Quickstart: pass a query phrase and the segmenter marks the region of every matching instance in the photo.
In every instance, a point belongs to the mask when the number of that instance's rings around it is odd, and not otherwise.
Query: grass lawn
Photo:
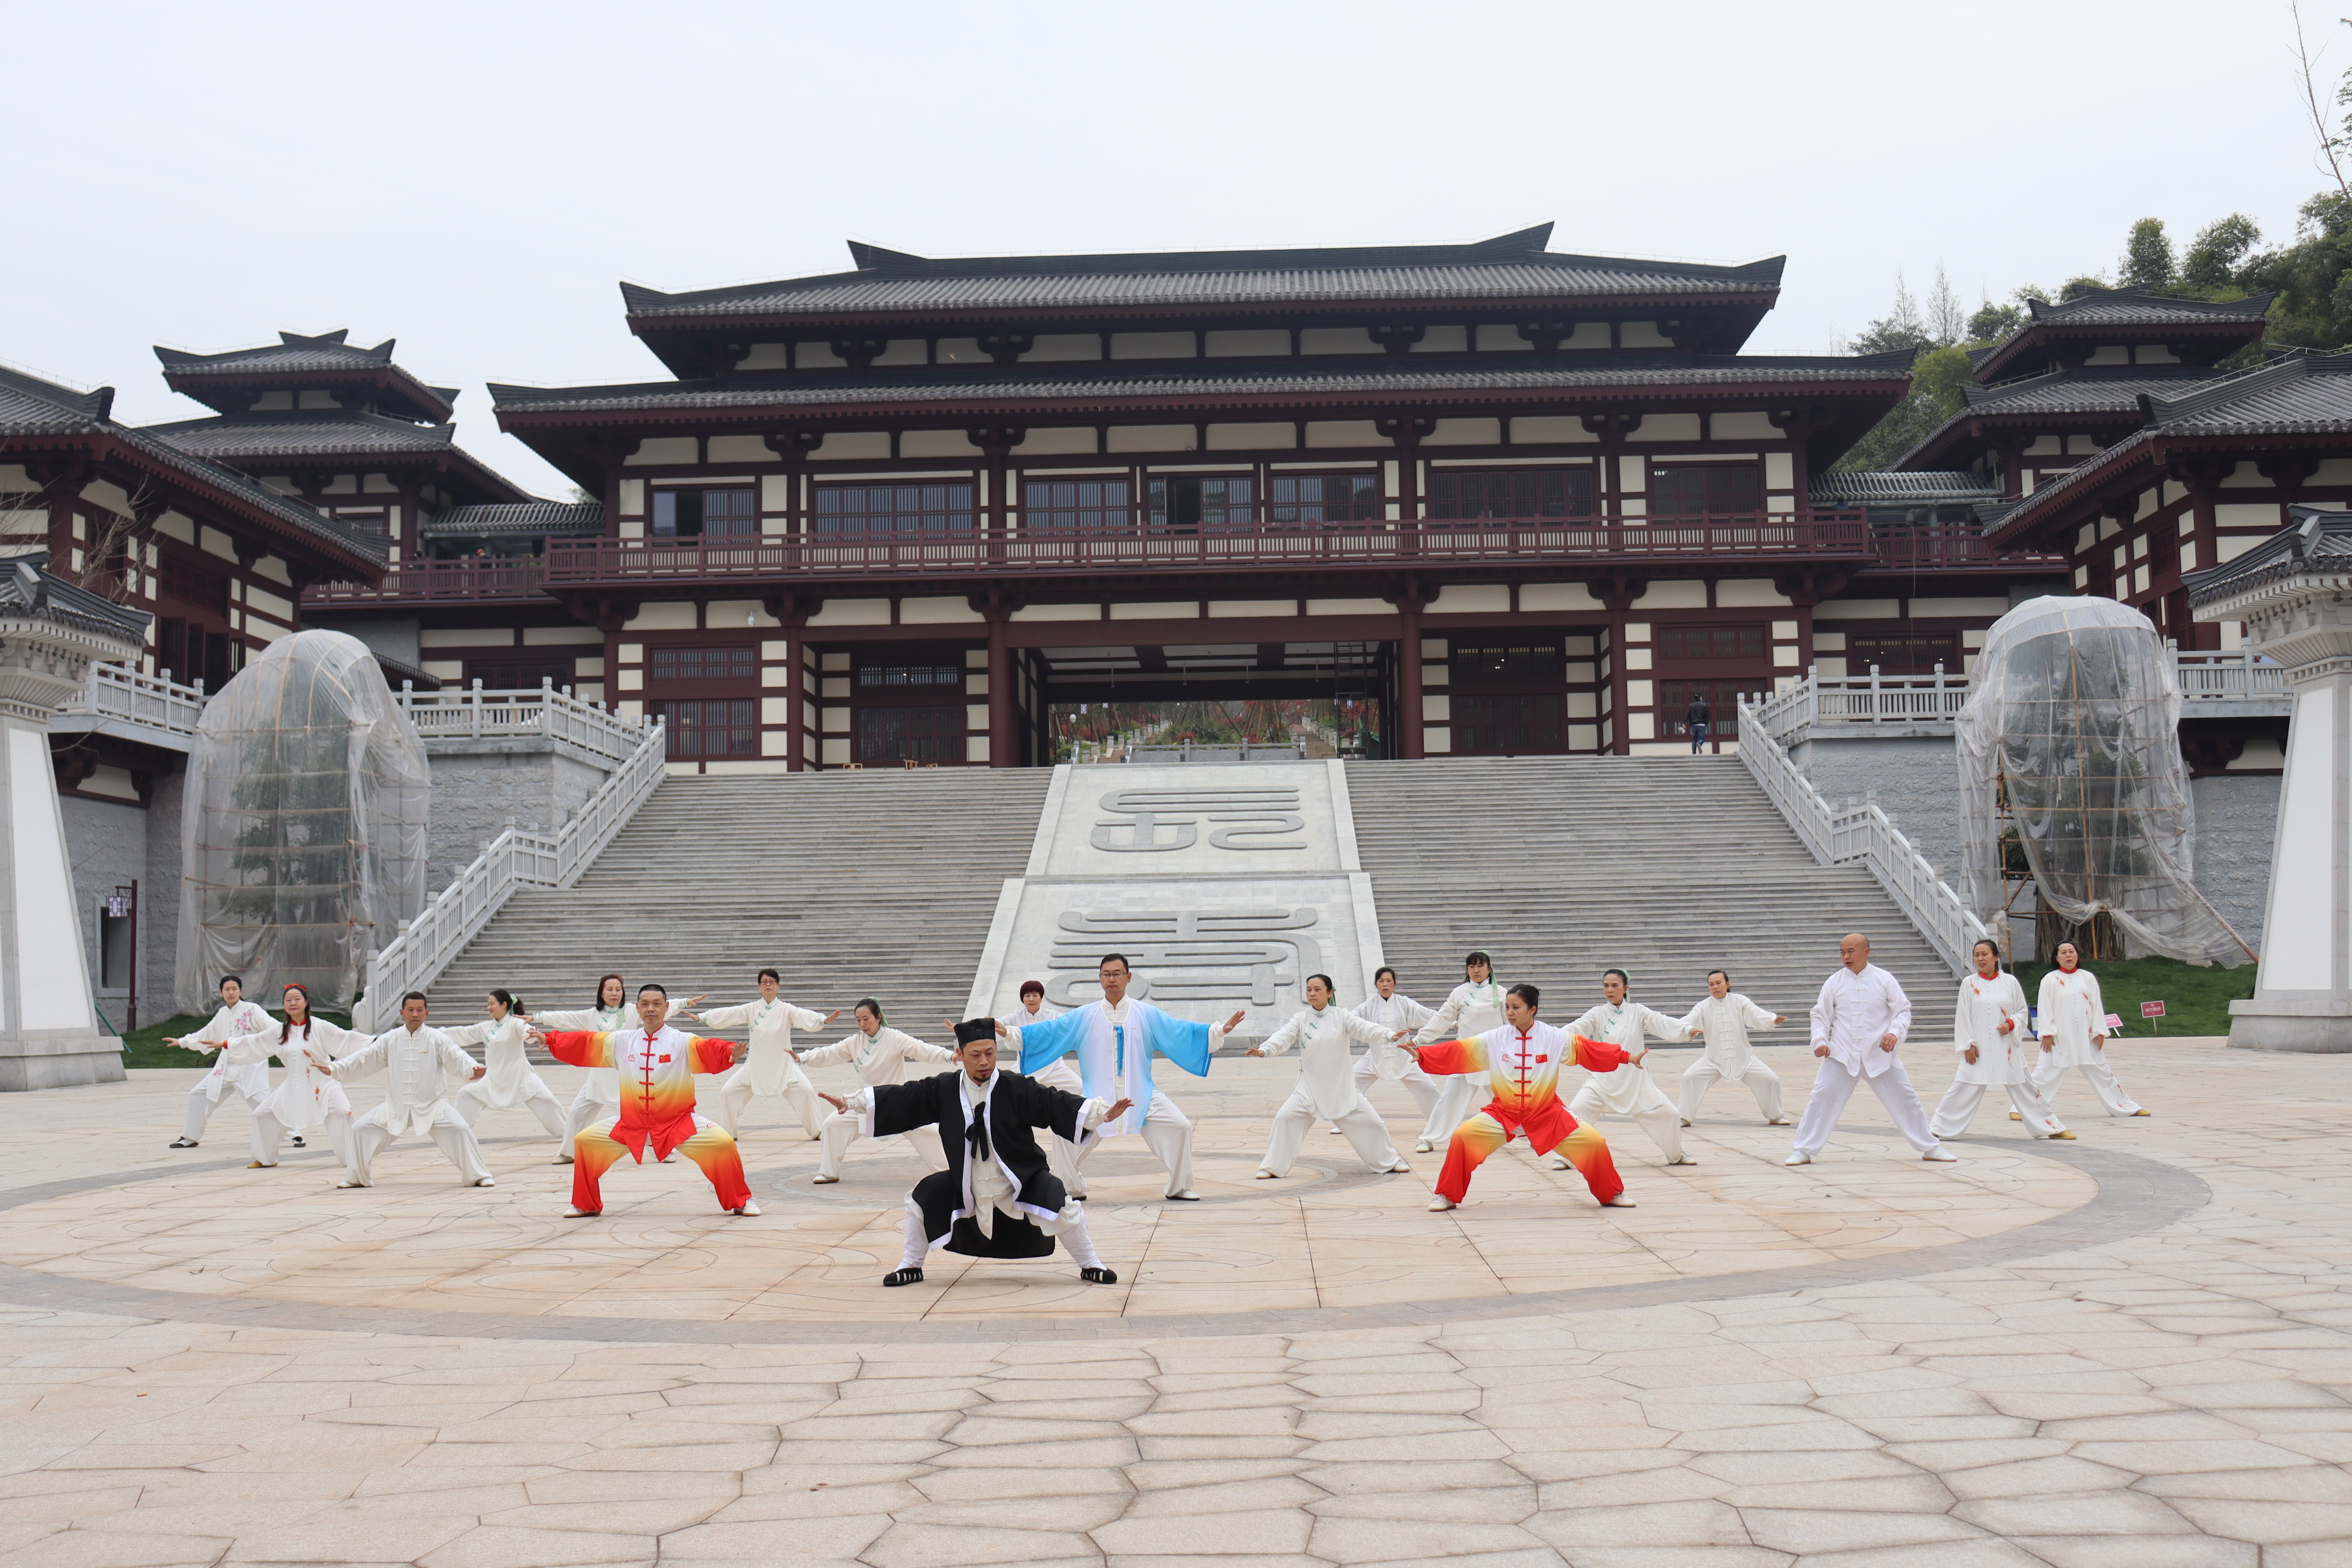
[[[2228,1001],[2253,995],[2257,969],[2252,963],[2230,969],[2193,966],[2175,960],[2149,958],[2131,961],[2110,961],[2089,966],[2097,976],[2107,1010],[2121,1016],[2124,1024],[2116,1037],[2227,1035],[2231,1026]],[[2020,963],[2016,971],[2030,1003],[2037,997],[2041,979],[2053,965]],[[2142,1020],[2140,1003],[2162,999],[2168,1013],[2162,1019]]]
[[[164,1037],[177,1037],[203,1029],[211,1015],[182,1016],[124,1034],[123,1063],[126,1068],[202,1068],[211,1064],[213,1054],[163,1045]],[[320,1010],[318,1016],[349,1027],[349,1015]],[[272,1066],[283,1066],[274,1056]]]

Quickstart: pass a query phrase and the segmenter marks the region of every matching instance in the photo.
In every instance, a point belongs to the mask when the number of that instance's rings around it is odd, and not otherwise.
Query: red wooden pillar
[[[1412,595],[1402,603],[1399,681],[1401,721],[1396,755],[1410,759],[1424,757],[1424,691],[1423,675],[1421,599]]]

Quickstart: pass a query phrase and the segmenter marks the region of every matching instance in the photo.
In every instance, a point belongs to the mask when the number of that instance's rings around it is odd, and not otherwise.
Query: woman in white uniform
[[[570,1133],[564,1110],[528,1060],[529,1019],[507,989],[493,989],[486,999],[487,1021],[442,1031],[458,1046],[482,1046],[486,1075],[461,1089],[451,1100],[456,1112],[471,1127],[485,1109],[509,1110],[528,1107],[546,1131],[568,1149]]]
[[[2031,1030],[2026,1000],[2016,976],[2000,969],[1998,949],[1990,939],[1979,939],[1972,952],[1975,972],[1961,982],[1957,1005],[1955,1047],[1961,1058],[1954,1080],[1935,1113],[1930,1129],[1939,1140],[1965,1133],[1990,1088],[2004,1088],[2012,1107],[2012,1118],[2027,1121],[2036,1137],[2073,1140],[2030,1079],[2040,1051]]]
[[[1426,1120],[1435,1109],[1443,1090],[1438,1081],[1422,1070],[1411,1053],[1392,1039],[1370,1046],[1354,1065],[1356,1091],[1366,1097],[1375,1080],[1394,1080],[1402,1085]],[[1382,965],[1374,976],[1374,994],[1352,1009],[1356,1016],[1385,1029],[1391,1037],[1416,1030],[1434,1017],[1434,1014],[1398,990],[1394,968]],[[1336,1136],[1344,1131],[1335,1123],[1328,1131]]]
[[[2079,950],[2071,942],[2060,944],[2056,954],[2058,967],[2042,976],[2038,1003],[2041,1061],[2032,1073],[2032,1084],[2046,1104],[2053,1100],[2055,1089],[2069,1068],[2080,1068],[2111,1117],[2151,1116],[2121,1088],[2105,1057],[2105,1010],[2099,983],[2091,972],[2079,968]]]
[[[957,1053],[925,1042],[887,1026],[879,1001],[866,997],[855,1005],[857,1031],[833,1045],[793,1055],[803,1067],[845,1063],[854,1068],[863,1087],[904,1082],[908,1063],[955,1061]],[[818,1184],[838,1183],[848,1145],[864,1134],[864,1110],[845,1110],[834,1111],[821,1127],[820,1167],[813,1181]],[[929,1172],[949,1168],[936,1129],[918,1125],[902,1135]]]
[[[1695,1164],[1680,1144],[1681,1117],[1674,1102],[1666,1099],[1643,1065],[1628,1064],[1606,1073],[1589,1073],[1569,1103],[1569,1113],[1580,1122],[1597,1122],[1602,1112],[1629,1117],[1658,1145],[1668,1165]],[[1569,1033],[1621,1047],[1634,1057],[1645,1052],[1644,1036],[1683,1042],[1692,1036],[1691,1026],[1628,999],[1630,982],[1624,970],[1611,967],[1603,975],[1604,1000],[1569,1026]],[[1569,1169],[1567,1159],[1555,1156],[1555,1169]]]
[[[221,1051],[221,1063],[232,1070],[258,1065],[265,1073],[268,1058],[277,1055],[285,1067],[279,1084],[252,1112],[250,1168],[275,1168],[280,1138],[290,1132],[299,1147],[304,1132],[323,1128],[338,1158],[348,1163],[352,1110],[345,1090],[325,1068],[335,1056],[351,1054],[370,1043],[372,1037],[357,1034],[311,1015],[308,987],[294,982],[284,988],[285,1022],[274,1022],[262,1014],[263,1028],[221,1042],[205,1042],[196,1037],[166,1039],[165,1044]]]
[[[1465,961],[1465,979],[1413,1038],[1417,1046],[1479,1036],[1503,1026],[1504,988],[1494,980],[1491,958],[1483,951],[1473,951]],[[1437,1101],[1428,1114],[1415,1151],[1429,1153],[1447,1141],[1469,1115],[1476,1094],[1488,1084],[1486,1072],[1432,1079],[1441,1086]]]
[[[1275,1115],[1266,1153],[1257,1173],[1258,1179],[1277,1179],[1288,1175],[1307,1131],[1318,1117],[1334,1122],[1366,1164],[1381,1173],[1408,1173],[1411,1167],[1397,1155],[1381,1119],[1360,1095],[1350,1058],[1350,1039],[1373,1047],[1391,1045],[1398,1033],[1332,1005],[1333,984],[1327,974],[1309,975],[1305,986],[1308,1005],[1247,1055],[1270,1058],[1296,1047],[1301,1055],[1300,1073],[1292,1093]]]

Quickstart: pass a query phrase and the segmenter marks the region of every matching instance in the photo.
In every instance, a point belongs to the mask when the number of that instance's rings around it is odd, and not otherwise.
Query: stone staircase
[[[1948,1041],[1958,981],[1864,867],[1821,868],[1735,757],[1443,759],[1349,763],[1346,765],[1361,862],[1372,879],[1387,961],[1399,971],[1402,990],[1434,1007],[1461,978],[1463,955],[1477,947],[1494,952],[1499,979],[1532,981],[1545,988],[1544,1016],[1563,1025],[1600,999],[1600,971],[1615,965],[1633,974],[1634,999],[1677,1016],[1704,994],[1706,970],[1727,968],[1736,988],[1792,1021],[1771,1039],[1788,1043],[1837,960],[1838,939],[1857,929],[1871,936],[1875,962],[1895,973],[1915,1005],[1914,1035],[1924,1043]],[[1945,1067],[1940,1058],[1919,1057],[1912,1070],[1932,1077]]]
[[[535,1010],[588,1006],[598,973],[617,970],[634,985],[656,979],[677,998],[708,991],[714,1005],[751,1000],[760,966],[780,968],[787,998],[822,1012],[842,1008],[841,1034],[852,1026],[845,1014],[861,995],[877,994],[890,1021],[928,1040],[940,1037],[940,1019],[961,1014],[1004,879],[1023,874],[1052,772],[943,770],[677,777],[663,782],[572,889],[520,891],[432,984],[436,1017],[470,1022],[488,988],[504,985]]]

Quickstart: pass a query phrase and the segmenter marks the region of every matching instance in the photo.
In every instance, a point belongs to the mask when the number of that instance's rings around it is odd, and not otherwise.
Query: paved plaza
[[[569,1173],[522,1112],[484,1118],[495,1190],[465,1190],[429,1142],[406,1141],[379,1161],[374,1189],[338,1193],[323,1152],[247,1172],[243,1112],[225,1107],[200,1150],[167,1152],[193,1071],[134,1071],[129,1084],[5,1098],[0,1162],[0,1564],[418,1563],[438,1568],[654,1563],[1291,1564],[1433,1562],[1591,1568],[2050,1564],[2062,1568],[2308,1568],[2352,1563],[2352,1192],[2341,1174],[2347,1058],[2228,1053],[2216,1039],[2118,1045],[2116,1068],[2156,1118],[2111,1122],[2076,1080],[2059,1098],[2079,1142],[2030,1143],[1990,1104],[1953,1166],[1918,1162],[1864,1095],[1819,1163],[1785,1170],[1789,1130],[1762,1128],[1738,1086],[1718,1086],[1688,1143],[1699,1164],[1670,1171],[1630,1122],[1602,1123],[1638,1208],[1608,1212],[1517,1145],[1487,1163],[1458,1213],[1425,1212],[1435,1154],[1406,1176],[1372,1176],[1319,1130],[1289,1180],[1252,1179],[1293,1062],[1220,1058],[1206,1083],[1167,1074],[1200,1129],[1199,1205],[1160,1202],[1159,1168],[1132,1139],[1094,1166],[1093,1232],[1119,1284],[1082,1287],[1066,1259],[1012,1264],[934,1255],[927,1285],[885,1291],[915,1161],[895,1144],[856,1144],[843,1184],[812,1186],[817,1148],[760,1101],[744,1141],[760,1218],[726,1217],[689,1164],[616,1168],[601,1219],[563,1220]],[[1949,1078],[1948,1050],[1905,1052],[1930,1099]],[[1811,1058],[1780,1045],[1763,1052],[1801,1102]],[[1401,1092],[1375,1091],[1403,1149],[1416,1128]],[[1690,1052],[1659,1052],[1651,1062],[1669,1093]]]

